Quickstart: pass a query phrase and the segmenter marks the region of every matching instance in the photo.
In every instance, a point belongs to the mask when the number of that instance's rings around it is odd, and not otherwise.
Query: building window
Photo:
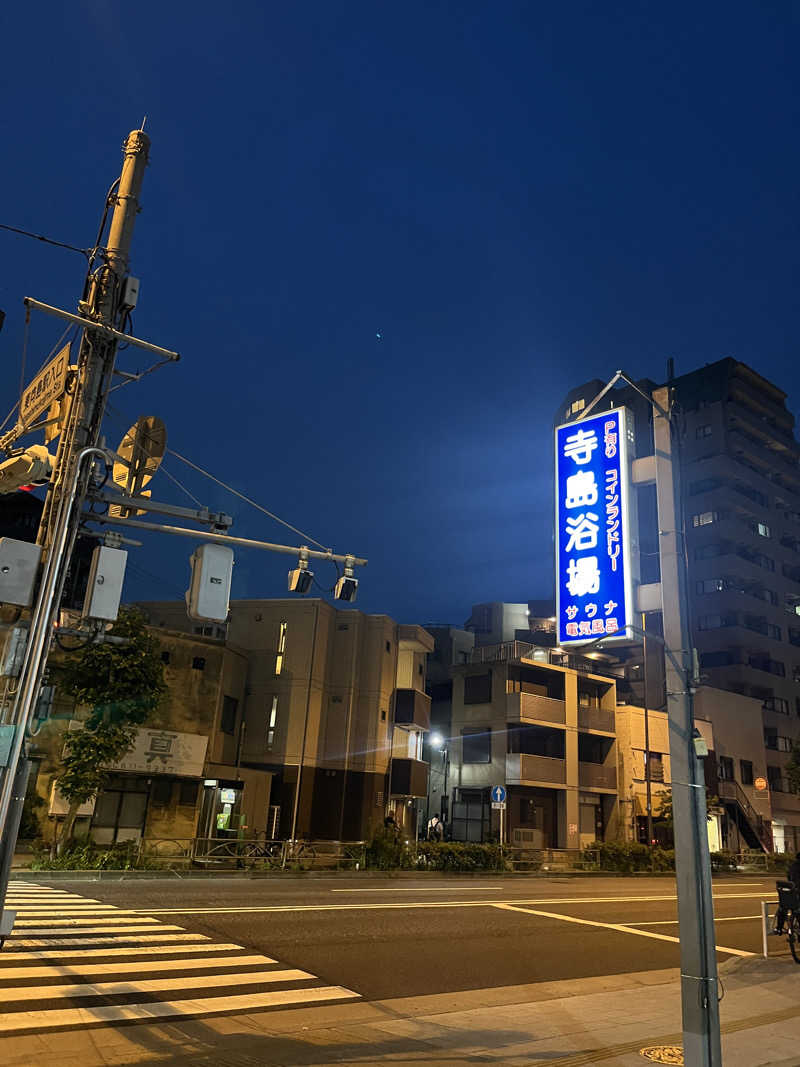
[[[730,781],[734,780],[734,763],[733,758],[725,756],[720,756],[718,764],[719,779],[723,781]]]
[[[491,759],[491,730],[487,727],[470,727],[462,729],[462,762],[471,764],[480,763],[489,763]]]
[[[649,766],[649,777],[652,782],[664,782],[664,773],[663,754],[651,751],[645,755]]]
[[[755,524],[754,531],[760,536],[768,538],[772,537],[771,536],[771,531],[769,526],[764,523],[759,522]]]
[[[770,697],[765,699],[762,706],[764,710],[771,711],[788,716],[790,714],[789,703],[786,699],[778,697]]]
[[[698,527],[711,524],[719,519],[719,513],[715,511],[706,511],[706,512],[695,514],[692,518],[692,523],[694,527]]]
[[[288,625],[287,621],[281,621],[279,628],[279,633],[275,669],[275,676],[281,675],[284,660],[286,645],[286,641]]]
[[[385,651],[388,653],[392,652],[391,651],[391,642],[388,640],[386,640],[385,645]]]
[[[204,657],[194,657],[192,661],[192,669],[195,670],[202,671],[205,669],[206,661]]]
[[[699,439],[711,436],[712,434],[712,426],[709,424],[705,424],[697,427],[696,430],[696,438]]]
[[[268,751],[272,751],[274,745],[277,720],[278,697],[273,695],[272,699],[266,739],[266,746]]]
[[[221,732],[231,735],[235,733],[238,705],[238,699],[224,695],[220,723]]]
[[[381,709],[381,721],[386,721],[387,717],[387,713],[386,709]]]
[[[767,765],[767,777],[770,790],[774,792],[784,792],[781,768],[778,766],[773,766]]]
[[[718,614],[710,614],[698,617],[698,630],[709,630],[736,625],[737,621],[735,614],[722,615]]]
[[[723,479],[717,478],[708,478],[691,483],[689,489],[689,495],[695,495],[699,493],[711,491],[724,485]]]
[[[699,546],[695,549],[694,556],[696,560],[700,560],[704,559],[717,557],[723,554],[723,546],[718,544],[710,544],[712,545]]]
[[[161,661],[165,664],[170,664],[170,651],[162,651],[161,656]]]
[[[464,704],[482,704],[491,702],[491,673],[477,675],[466,675],[464,678]]]
[[[754,778],[752,761],[741,759],[740,762],[740,772],[741,784],[750,786],[753,785]]]
[[[725,583],[723,579],[707,579],[696,582],[696,593],[701,594],[723,591],[725,587]]]
[[[194,807],[197,799],[197,783],[189,781],[180,782],[178,802],[179,806]]]

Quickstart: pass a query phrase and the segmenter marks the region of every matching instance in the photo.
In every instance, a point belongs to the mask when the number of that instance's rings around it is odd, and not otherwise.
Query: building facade
[[[423,739],[430,726],[430,698],[426,693],[426,659],[435,642],[421,626],[399,624],[387,616],[337,608],[320,599],[232,600],[226,627],[210,627],[187,619],[184,605],[175,602],[141,604],[155,628],[213,631],[220,646],[238,649],[246,660],[246,693],[242,707],[239,766],[244,770],[272,775],[270,804],[272,837],[353,840],[367,839],[391,815],[402,831],[413,837],[428,793],[428,766],[423,757]]]
[[[491,808],[490,791],[495,784],[507,787],[505,838],[509,844],[538,849],[577,849],[616,834],[619,815],[617,786],[616,689],[614,678],[593,674],[587,663],[580,669],[565,664],[576,660],[554,650],[510,642],[474,650],[473,663],[452,667],[452,717],[450,741],[450,832],[454,840],[481,841],[496,839],[500,831],[499,812]]]

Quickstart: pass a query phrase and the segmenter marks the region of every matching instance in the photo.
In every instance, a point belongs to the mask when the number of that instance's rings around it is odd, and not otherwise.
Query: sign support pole
[[[653,393],[653,417],[667,699],[671,768],[681,967],[681,991],[685,1063],[701,1067],[722,1067],[719,998],[704,773],[694,748],[693,683],[694,670],[689,623],[685,546],[677,466],[673,461],[674,427],[669,417],[670,391],[667,386]]]

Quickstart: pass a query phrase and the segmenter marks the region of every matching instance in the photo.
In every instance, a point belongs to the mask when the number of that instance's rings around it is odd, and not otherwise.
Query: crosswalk
[[[138,1022],[189,1019],[232,1013],[304,1007],[359,999],[359,994],[340,986],[328,985],[314,975],[232,943],[224,943],[142,914],[50,886],[17,881],[10,884],[6,906],[18,911],[14,929],[0,953],[0,1037]]]

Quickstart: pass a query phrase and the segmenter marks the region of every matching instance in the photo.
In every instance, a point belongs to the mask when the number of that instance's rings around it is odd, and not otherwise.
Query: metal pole
[[[342,794],[340,813],[338,838],[341,843],[343,839],[344,817],[345,813],[346,793],[350,762],[351,733],[352,715],[355,692],[356,660],[356,655],[359,633],[359,628],[356,616],[356,624],[353,629],[350,680],[350,688],[346,726],[345,755],[345,761],[343,773]]]
[[[667,414],[670,408],[670,388],[663,387],[654,393],[653,420],[660,548],[668,722],[669,728],[681,967],[681,984],[684,1060],[693,1067],[721,1067],[719,999],[704,777],[693,743],[693,662],[689,624],[686,564],[678,463],[673,463],[674,425]]]
[[[648,691],[647,656],[648,652],[647,646],[646,614],[642,612],[641,617],[643,636],[643,668],[644,704],[645,754],[646,813],[647,817],[648,846],[652,852],[653,844],[652,794],[651,783],[652,785],[650,754],[649,728]]]
[[[303,766],[305,757],[313,678],[315,663],[315,654],[319,617],[319,600],[315,605],[315,615],[312,640],[304,724],[300,760],[297,774],[290,842],[293,848],[296,839],[296,835],[300,797]]]

